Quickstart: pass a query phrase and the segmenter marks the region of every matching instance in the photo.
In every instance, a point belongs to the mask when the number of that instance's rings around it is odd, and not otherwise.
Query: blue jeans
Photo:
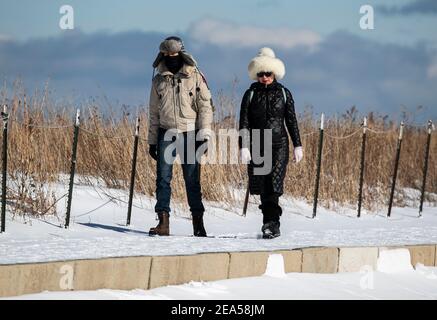
[[[184,181],[190,210],[193,216],[202,216],[205,210],[202,202],[202,198],[200,182],[200,165],[192,153],[199,147],[195,140],[195,131],[176,134],[171,141],[164,141],[165,129],[160,128],[158,132],[158,139],[157,150],[158,156],[157,167],[156,194],[157,202],[155,206],[155,212],[160,212],[164,211],[170,214],[171,183],[172,177],[173,163],[177,153],[181,159]],[[183,151],[174,146],[183,147]]]

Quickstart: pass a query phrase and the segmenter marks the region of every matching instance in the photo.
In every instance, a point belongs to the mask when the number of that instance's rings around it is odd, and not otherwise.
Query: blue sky
[[[425,107],[424,117],[437,117],[437,61],[437,0],[397,0],[375,1],[346,0],[328,1],[319,0],[305,1],[270,0],[174,1],[104,0],[37,0],[1,0],[0,5],[0,78],[10,81],[19,76],[30,90],[50,79],[54,91],[60,96],[79,95],[85,97],[106,94],[112,99],[133,105],[146,103],[151,74],[150,65],[161,39],[171,34],[178,34],[184,38],[188,49],[194,54],[210,80],[213,92],[229,91],[233,78],[239,78],[237,93],[241,94],[250,83],[246,71],[247,64],[261,46],[268,45],[274,48],[279,58],[283,59],[287,67],[286,85],[293,90],[299,109],[311,104],[316,111],[340,112],[356,104],[361,111],[379,111],[392,115],[398,114],[405,108]],[[360,5],[369,4],[375,8],[375,30],[363,30],[359,29]],[[74,8],[75,30],[61,30],[58,25],[60,17],[59,8],[67,3]]]
[[[135,30],[169,33],[186,31],[193,22],[205,18],[223,19],[241,24],[265,27],[282,27],[310,29],[324,35],[340,30],[345,30],[382,41],[392,41],[402,43],[411,43],[425,39],[437,41],[437,35],[433,31],[436,25],[434,15],[393,15],[389,18],[385,15],[376,16],[375,23],[377,29],[373,32],[362,31],[359,27],[359,9],[364,3],[377,7],[382,5],[386,7],[401,7],[413,2],[409,0],[390,0],[380,1],[348,0],[326,1],[322,0],[300,1],[278,0],[238,0],[202,1],[194,0],[176,1],[172,0],[160,1],[128,0],[124,1],[114,0],[37,0],[1,0],[0,29],[3,34],[19,40],[26,40],[32,37],[45,37],[63,34],[58,26],[60,6],[70,4],[75,9],[75,21],[76,27],[87,33],[105,30],[112,32],[119,32]]]

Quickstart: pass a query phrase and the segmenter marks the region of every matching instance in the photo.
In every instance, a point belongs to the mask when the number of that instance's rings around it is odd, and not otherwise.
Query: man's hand
[[[153,144],[154,145],[149,145],[149,155],[156,161],[158,160],[157,147],[157,145]]]

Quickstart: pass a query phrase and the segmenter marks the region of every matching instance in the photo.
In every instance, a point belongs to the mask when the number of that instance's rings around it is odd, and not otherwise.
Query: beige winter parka
[[[149,121],[148,142],[150,145],[157,144],[158,128],[171,129],[177,129],[181,132],[191,131],[197,129],[208,129],[203,131],[208,132],[211,128],[211,124],[213,120],[213,111],[211,101],[211,93],[207,86],[203,77],[195,66],[185,64],[178,73],[173,75],[167,68],[162,61],[157,68],[157,75],[153,78],[149,104]]]

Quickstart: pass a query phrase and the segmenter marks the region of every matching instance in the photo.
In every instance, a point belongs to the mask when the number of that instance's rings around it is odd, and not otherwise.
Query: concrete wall
[[[162,286],[183,284],[192,281],[210,281],[263,275],[266,271],[267,261],[270,254],[283,254],[285,272],[325,273],[348,272],[358,272],[364,267],[369,266],[374,270],[380,250],[388,250],[396,248],[407,248],[410,252],[412,266],[419,263],[429,266],[437,266],[436,255],[437,245],[417,245],[417,246],[369,248],[362,247],[356,248],[307,248],[296,250],[290,250],[253,252],[209,253],[186,256],[168,256],[115,258],[9,265],[0,265],[0,297],[21,295],[46,291],[113,289],[127,290],[136,289],[149,289]]]
[[[436,245],[415,245],[413,246],[406,246],[384,247],[380,247],[379,250],[386,250],[397,249],[401,248],[408,249],[410,253],[411,261],[412,266],[415,267],[418,263],[422,264],[426,266],[436,266]]]
[[[210,281],[227,279],[228,275],[229,263],[230,258],[228,253],[217,253],[215,254],[201,254],[190,256],[171,256],[153,257],[151,267],[149,285],[149,289],[169,285],[174,285],[186,283],[192,281]]]
[[[378,248],[366,247],[351,247],[347,248],[339,248],[339,263],[338,272],[360,272],[364,267],[368,267],[372,270],[376,270],[378,255],[379,251]]]
[[[308,249],[303,249],[302,272],[307,273],[334,273],[338,272],[339,248],[306,248]]]
[[[93,290],[105,288],[126,290],[137,289],[148,289],[151,257],[128,257],[124,258],[113,258],[89,260],[81,260],[61,262],[54,262],[27,264],[9,265],[0,265],[0,296],[10,296],[21,295],[46,291],[85,290]]]
[[[426,266],[435,266],[436,248],[436,246],[426,245],[422,245],[424,246],[407,246],[410,252],[411,258],[411,262],[414,268],[418,263],[420,263]]]
[[[302,258],[302,250],[281,250],[283,251],[263,252],[236,252],[230,253],[230,262],[228,278],[230,279],[235,278],[261,276],[266,272],[267,261],[270,254],[282,254],[284,261],[284,268],[286,273],[297,272],[301,272]]]
[[[125,258],[98,259],[94,260],[83,260],[75,262],[74,279],[74,290],[94,290],[103,288],[124,290],[141,289],[148,289],[150,268],[152,259],[151,257],[129,257]]]
[[[73,289],[73,285],[74,275],[72,270],[74,270],[74,262],[61,263],[40,263],[32,264],[4,265],[0,266],[0,296],[13,296],[39,292],[46,290],[51,291],[60,291]]]

